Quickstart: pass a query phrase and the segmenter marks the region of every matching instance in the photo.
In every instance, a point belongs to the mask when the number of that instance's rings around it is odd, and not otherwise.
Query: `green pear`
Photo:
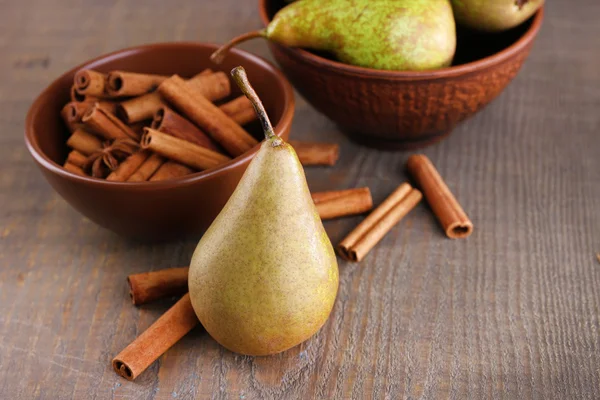
[[[338,267],[334,251],[311,197],[302,167],[293,148],[275,135],[262,105],[247,80],[243,68],[238,67],[231,72],[244,92],[253,103],[265,130],[266,139],[262,144],[227,203],[199,242],[193,255],[189,272],[189,292],[193,307],[203,326],[216,341],[231,351],[247,355],[267,355],[281,352],[306,340],[318,331],[326,321],[332,309],[338,289]]]
[[[331,52],[339,61],[352,65],[383,70],[430,70],[445,67],[451,64],[456,48],[456,35],[454,19],[450,0],[301,0],[292,3],[281,9],[265,29],[237,37],[213,54],[212,60],[219,63],[229,48],[241,42],[254,37],[261,37],[288,46]]]
[[[491,32],[497,32],[506,30],[519,25],[532,16],[543,4],[545,0],[452,0],[452,5],[457,24],[477,30]]]

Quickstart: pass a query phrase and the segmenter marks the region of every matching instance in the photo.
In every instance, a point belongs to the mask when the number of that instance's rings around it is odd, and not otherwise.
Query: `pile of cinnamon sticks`
[[[120,71],[113,71],[107,74],[92,70],[81,70],[75,75],[71,93],[71,101],[63,107],[61,114],[71,134],[67,142],[70,150],[63,167],[72,173],[114,181],[140,182],[171,179],[218,166],[246,152],[259,143],[244,127],[257,118],[250,101],[244,96],[231,98],[231,83],[227,74],[207,69],[187,80],[176,75],[166,76]],[[336,144],[309,143],[291,141],[303,165],[333,165],[338,158],[339,148]]]

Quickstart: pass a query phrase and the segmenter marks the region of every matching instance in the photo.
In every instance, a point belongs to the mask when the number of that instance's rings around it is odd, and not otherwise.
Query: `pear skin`
[[[240,36],[218,50],[211,58],[216,62],[220,62],[228,49],[234,45],[250,38],[261,36],[275,42],[291,47],[298,47],[331,52],[341,62],[357,66],[385,70],[422,71],[442,68],[451,65],[456,48],[456,30],[450,0],[302,0],[291,3],[278,12],[266,29]]]
[[[268,134],[226,205],[199,242],[192,258],[189,274],[189,291],[193,307],[203,326],[216,341],[231,351],[247,355],[268,355],[286,350],[308,339],[320,329],[329,317],[337,294],[339,277],[336,256],[311,197],[302,167],[292,147],[274,135]],[[263,121],[263,125],[270,129],[270,123]]]
[[[457,24],[477,30],[489,32],[497,32],[506,30],[515,27],[527,20],[544,4],[544,0],[452,0],[452,4]]]

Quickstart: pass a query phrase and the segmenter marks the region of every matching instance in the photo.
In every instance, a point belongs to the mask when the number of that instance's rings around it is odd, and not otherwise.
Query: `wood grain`
[[[24,116],[33,98],[64,70],[102,53],[147,42],[182,40],[222,41],[260,26],[255,3],[227,0],[216,2],[188,1],[176,6],[164,1],[122,2],[20,0],[0,2],[0,66],[3,78],[0,82],[0,334],[0,399],[335,399],[446,399],[596,399],[600,389],[600,268],[595,256],[600,250],[600,76],[598,47],[600,2],[581,0],[576,8],[568,2],[548,2],[546,23],[522,72],[500,98],[441,143],[425,150],[477,227],[467,241],[448,241],[424,203],[418,206],[359,264],[340,262],[340,291],[331,319],[315,337],[296,348],[274,357],[254,358],[235,355],[218,346],[202,329],[195,329],[133,383],[120,378],[111,369],[110,360],[170,306],[171,300],[138,308],[130,304],[125,279],[128,274],[187,264],[198,238],[176,243],[146,245],[120,238],[83,219],[52,191],[26,152],[22,137]],[[334,168],[307,169],[308,184],[316,191],[369,186],[376,205],[407,177],[403,168],[408,154],[371,151],[348,141],[334,126],[299,98],[292,136],[296,139],[340,143],[342,156]],[[357,217],[327,222],[326,228],[335,244],[361,220]],[[265,44],[257,40],[242,47],[269,58]]]

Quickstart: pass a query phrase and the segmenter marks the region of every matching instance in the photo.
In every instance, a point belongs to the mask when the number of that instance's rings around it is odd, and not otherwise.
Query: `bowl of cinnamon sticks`
[[[52,187],[79,212],[94,222],[121,235],[139,239],[163,240],[202,232],[222,209],[257,150],[263,134],[251,104],[231,81],[229,71],[240,64],[245,68],[270,117],[277,135],[287,140],[294,112],[294,97],[292,87],[278,69],[264,59],[240,50],[233,51],[225,64],[216,66],[208,59],[218,46],[204,43],[163,43],[130,48],[105,55],[85,63],[65,73],[42,92],[32,105],[26,119],[25,142],[35,161]]]

